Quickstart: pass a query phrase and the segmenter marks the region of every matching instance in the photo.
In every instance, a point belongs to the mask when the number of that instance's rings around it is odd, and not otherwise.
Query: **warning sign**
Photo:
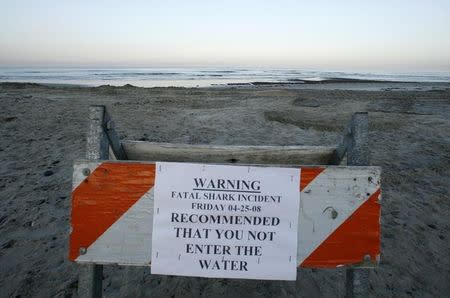
[[[156,174],[154,190],[154,213],[153,222],[151,271],[155,274],[233,278],[280,280],[295,280],[297,264],[297,234],[299,203],[300,169],[287,168],[211,165],[156,162]]]
[[[262,271],[254,273],[271,279],[280,278],[291,270],[286,268],[286,259],[296,262],[291,255],[295,248],[293,243],[297,240],[296,265],[305,268],[333,268],[352,265],[377,266],[380,259],[381,168],[377,167],[345,167],[305,166],[287,169],[255,167],[228,167],[209,165],[191,165],[162,164],[159,168],[152,162],[135,161],[131,162],[117,161],[77,161],[74,165],[69,256],[70,261],[89,264],[114,264],[144,266],[172,264],[160,270],[183,272],[203,276],[222,276],[231,272],[233,277],[251,278],[256,265]],[[165,190],[156,197],[158,208],[154,208],[155,178],[162,179]],[[292,178],[292,183],[297,184],[296,195],[291,193],[291,175],[296,175],[301,172],[300,179]],[[179,268],[185,260],[192,268]],[[300,202],[297,227],[296,216],[298,198]],[[161,254],[171,254],[159,264]],[[152,235],[154,222],[156,238]]]

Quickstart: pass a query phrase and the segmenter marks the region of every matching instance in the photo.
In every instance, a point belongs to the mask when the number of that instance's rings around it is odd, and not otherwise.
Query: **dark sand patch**
[[[300,113],[297,111],[289,111],[291,110],[282,112],[276,111],[268,111],[263,114],[268,121],[272,121],[284,124],[289,124],[294,125],[302,129],[311,129],[323,131],[331,131],[335,132],[338,131],[342,131],[345,126],[345,123],[332,123],[328,121],[320,121],[317,119],[309,119],[305,117],[305,114]]]
[[[293,105],[295,106],[308,107],[320,107],[320,104],[318,100],[307,98],[298,97],[293,101]]]
[[[1,117],[0,119],[0,123],[6,123],[14,121],[18,118],[16,117]]]

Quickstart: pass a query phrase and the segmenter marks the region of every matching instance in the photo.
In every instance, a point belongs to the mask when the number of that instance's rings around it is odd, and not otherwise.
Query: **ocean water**
[[[385,81],[418,82],[450,82],[450,72],[428,73],[396,73],[317,71],[294,69],[263,69],[241,68],[0,68],[0,82],[28,82],[48,84],[72,84],[88,86],[95,86],[106,85],[121,86],[127,84],[143,87],[165,87],[169,86],[186,87],[204,87],[231,84],[245,84],[255,82],[293,82],[301,80],[310,81],[325,81],[331,79],[351,79]]]

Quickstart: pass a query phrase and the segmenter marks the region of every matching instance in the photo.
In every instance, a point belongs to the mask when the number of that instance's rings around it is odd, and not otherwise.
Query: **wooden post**
[[[102,265],[88,264],[79,265],[78,293],[78,297],[88,298],[95,297],[102,297],[102,283],[103,267]]]
[[[109,159],[109,142],[107,134],[105,132],[104,128],[105,106],[90,106],[89,111],[89,129],[87,139],[86,158],[89,160],[105,160]]]
[[[347,165],[358,166],[365,166],[369,165],[370,161],[370,156],[368,140],[369,137],[368,132],[368,116],[367,112],[364,113],[360,112],[352,115],[350,127],[350,135],[351,137],[348,143],[347,154]]]
[[[105,108],[104,112],[103,127],[108,139],[109,145],[111,149],[111,151],[114,156],[109,156],[109,159],[113,159],[113,157],[117,160],[128,160],[128,159],[127,155],[122,146],[122,144],[118,135],[115,129],[114,121],[112,119],[109,114],[107,110]]]
[[[370,162],[370,156],[368,140],[369,140],[368,125],[368,112],[359,112],[352,115],[350,126],[350,139],[347,144],[347,165],[358,166],[367,166]],[[346,289],[346,297],[350,298],[357,297],[362,297],[367,295],[370,289],[369,278],[369,268],[348,268],[346,271],[346,281],[345,285]]]
[[[106,111],[104,106],[90,106],[89,111],[89,129],[87,139],[86,158],[89,160],[105,160],[109,159],[109,141],[104,129],[104,124]],[[78,296],[83,298],[102,297],[103,266],[94,264],[87,264],[83,265],[80,265],[78,287]]]

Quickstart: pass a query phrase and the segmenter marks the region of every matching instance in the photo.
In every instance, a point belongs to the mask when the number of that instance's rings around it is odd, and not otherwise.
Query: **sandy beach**
[[[197,144],[236,145],[335,145],[353,112],[369,111],[371,163],[383,168],[382,237],[381,265],[370,273],[371,297],[444,297],[450,294],[450,244],[448,231],[450,227],[450,83],[352,83],[245,86],[206,88],[164,88],[51,86],[20,83],[0,83],[0,297],[64,297],[76,295],[78,279],[78,266],[67,259],[72,171],[73,160],[85,158],[88,106],[94,104],[106,105],[116,124],[121,139]],[[177,277],[150,275],[150,268],[125,269],[119,266],[106,266],[104,272],[104,295],[108,297],[130,296],[179,297],[292,297],[344,296],[344,269],[328,270],[299,269],[297,282],[252,281]]]

